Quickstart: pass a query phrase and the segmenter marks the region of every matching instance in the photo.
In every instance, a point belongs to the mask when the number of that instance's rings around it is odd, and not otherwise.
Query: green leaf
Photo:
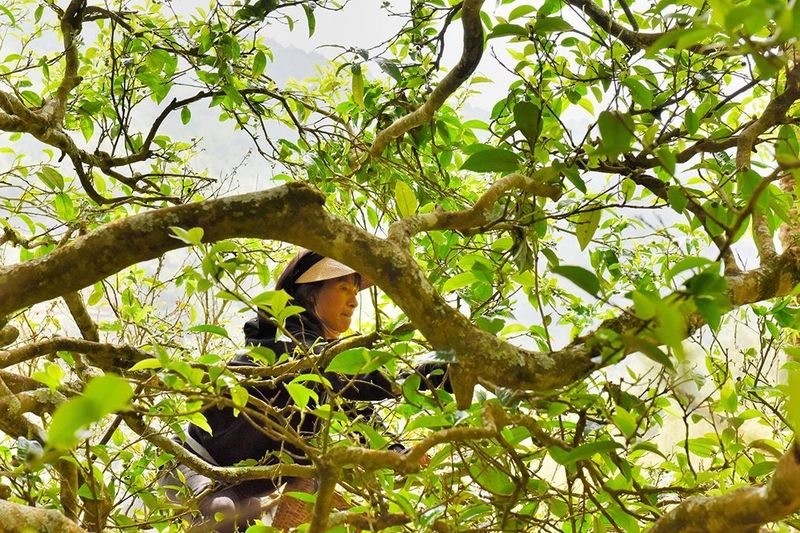
[[[64,372],[59,364],[52,362],[47,362],[44,371],[37,371],[32,375],[33,379],[45,384],[52,390],[54,390],[59,387],[64,376]]]
[[[546,16],[544,17],[537,17],[536,21],[533,26],[533,31],[540,35],[553,32],[560,32],[572,30],[572,26],[562,18],[557,16]]]
[[[418,203],[415,192],[413,190],[409,185],[402,181],[397,181],[395,185],[395,201],[399,215],[404,218],[412,216],[416,213],[418,207]]]
[[[631,352],[639,352],[654,361],[671,370],[674,370],[674,365],[670,357],[656,345],[641,338],[631,335],[622,335],[620,338],[624,346]]]
[[[703,257],[687,257],[676,263],[665,275],[665,280],[669,283],[679,274],[684,271],[700,267],[707,267],[715,262],[711,260]]]
[[[470,465],[469,471],[472,477],[486,490],[492,493],[507,496],[513,494],[516,489],[516,485],[510,476],[495,466],[482,462]]]
[[[591,458],[594,454],[605,454],[622,447],[619,443],[612,441],[597,441],[578,446],[561,457],[552,457],[558,462],[563,465],[568,465],[572,463]]]
[[[0,12],[2,12],[8,17],[10,21],[12,26],[16,26],[16,19],[11,11],[6,7],[2,5],[0,5]]]
[[[405,429],[406,432],[421,428],[432,429],[438,429],[451,426],[453,424],[446,415],[420,415],[410,422]]]
[[[444,283],[441,290],[443,294],[451,292],[475,283],[478,279],[474,272],[470,271],[466,271],[455,275]]]
[[[494,148],[490,148],[476,152],[469,156],[461,167],[462,170],[470,170],[476,172],[511,172],[518,169],[518,156],[512,152],[504,149]]]
[[[126,408],[133,394],[133,390],[128,382],[120,377],[113,374],[108,374],[92,379],[87,385],[82,395],[71,399],[59,406],[54,413],[48,431],[48,445],[58,449],[70,447],[79,440],[78,432],[91,424],[100,420],[108,414],[120,411]]]
[[[181,122],[185,125],[189,123],[191,119],[191,111],[188,106],[184,106],[181,111]]]
[[[800,365],[793,361],[794,364],[788,364],[784,366],[787,378],[787,385],[786,389],[788,392],[785,404],[787,419],[794,434],[795,441],[800,437]]]
[[[661,147],[656,151],[656,155],[661,165],[669,174],[674,176],[677,164],[677,160],[675,155],[669,148],[665,147]]]
[[[598,126],[603,140],[601,152],[610,156],[614,157],[628,150],[634,140],[633,129],[632,123],[628,115],[617,112],[602,111],[598,119]]]
[[[657,311],[656,320],[657,326],[652,330],[660,342],[668,346],[674,350],[682,354],[682,341],[687,337],[686,326],[686,316],[676,303],[664,301],[664,305],[660,306]]]
[[[195,412],[185,416],[184,418],[189,422],[197,426],[202,429],[210,435],[213,435],[213,431],[207,420],[203,414],[199,412]]]
[[[364,107],[364,82],[360,64],[353,64],[351,67],[351,82],[353,99],[359,107]]]
[[[93,306],[100,302],[104,294],[103,286],[101,282],[98,282],[94,284],[92,292],[88,298],[87,303],[89,306]]]
[[[557,274],[567,279],[585,291],[594,296],[598,295],[600,291],[600,284],[596,275],[592,272],[580,266],[560,265],[551,269],[553,273]]]
[[[757,463],[756,463],[748,470],[747,475],[748,477],[755,478],[761,477],[770,474],[774,471],[778,461],[762,461]]]
[[[25,91],[21,91],[21,95],[26,102],[35,107],[41,107],[43,103],[41,97],[36,93],[32,91],[28,90],[23,90]]]
[[[313,36],[316,26],[316,22],[313,5],[310,5],[304,2],[303,7],[306,15],[308,31],[309,37]]]
[[[83,135],[86,141],[90,140],[93,134],[94,130],[94,126],[93,122],[89,116],[82,115],[79,122],[80,128]]]
[[[333,372],[351,375],[358,374],[366,365],[368,361],[368,350],[362,347],[346,350],[335,356],[326,369],[329,372]]]
[[[60,192],[55,196],[53,201],[55,210],[60,219],[66,221],[72,221],[75,217],[75,211],[72,200],[68,194],[63,192]]]
[[[689,134],[695,134],[699,128],[699,119],[696,113],[691,109],[686,110],[684,120],[686,129]]]
[[[629,439],[635,435],[637,428],[636,418],[628,411],[621,406],[618,405],[612,418],[613,421],[617,427],[621,430],[625,437]]]
[[[729,413],[735,413],[739,403],[738,395],[733,381],[729,377],[720,389],[720,401],[719,403],[723,410]]]
[[[176,226],[170,226],[171,229],[175,238],[188,244],[197,246],[201,244],[204,233],[203,228],[197,227],[186,230]]]
[[[159,359],[155,358],[148,358],[139,361],[135,364],[128,370],[133,371],[138,371],[142,370],[162,368],[162,363]]]
[[[232,400],[235,406],[241,409],[245,408],[248,402],[249,394],[246,388],[240,385],[235,385],[229,389]]]
[[[591,241],[601,220],[602,215],[602,211],[597,204],[588,206],[588,210],[581,212],[574,217],[576,236],[581,249],[584,250]]]
[[[497,24],[492,28],[491,32],[487,35],[486,40],[508,36],[514,36],[526,38],[528,37],[528,31],[525,27],[515,24]]]
[[[284,385],[297,407],[302,410],[306,408],[312,396],[318,402],[318,396],[316,392],[308,388],[301,383],[295,382],[293,379],[293,382]]]
[[[654,296],[640,291],[634,291],[632,295],[632,299],[634,303],[634,307],[637,317],[643,320],[649,320],[655,317],[657,306],[660,300],[660,298]]]
[[[274,289],[269,291],[265,291],[251,299],[250,303],[270,312],[271,315],[276,316],[285,308],[291,298],[291,296],[283,290],[275,291]]]
[[[667,457],[660,451],[655,443],[648,441],[642,441],[636,443],[631,450],[633,451],[642,450],[659,455],[664,459],[667,460]]]
[[[60,172],[53,168],[48,166],[43,166],[41,170],[36,174],[49,190],[58,190],[60,191],[64,189],[64,179]]]
[[[266,56],[262,50],[258,50],[255,55],[253,60],[252,73],[254,78],[258,78],[264,71],[266,66]]]
[[[653,92],[648,89],[641,81],[633,77],[627,77],[622,83],[630,92],[633,100],[643,108],[648,109],[652,107],[653,97]]]
[[[514,108],[514,119],[517,126],[526,138],[532,151],[540,134],[542,129],[541,116],[541,109],[536,105],[530,102],[524,101],[516,104]]]
[[[217,325],[203,324],[194,326],[188,329],[189,332],[205,333],[209,333],[221,336],[230,339],[229,335],[227,331],[224,327]]]
[[[403,82],[403,77],[400,69],[396,61],[380,58],[376,58],[375,60],[379,66],[382,71],[392,77],[395,81],[399,82]]]
[[[670,186],[667,191],[667,194],[670,205],[677,213],[682,213],[688,204],[689,201],[683,189],[678,186]]]

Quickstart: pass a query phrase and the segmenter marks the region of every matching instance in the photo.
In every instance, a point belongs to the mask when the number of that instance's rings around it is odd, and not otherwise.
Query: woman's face
[[[359,289],[354,275],[350,275],[325,281],[316,296],[315,310],[316,314],[322,322],[325,329],[325,338],[334,339],[349,329],[353,314],[358,304],[357,297]]]

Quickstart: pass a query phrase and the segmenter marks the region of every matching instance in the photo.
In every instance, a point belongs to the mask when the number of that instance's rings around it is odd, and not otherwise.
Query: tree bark
[[[795,441],[778,463],[770,481],[766,486],[756,487],[744,487],[716,497],[695,497],[687,500],[660,518],[649,532],[654,533],[751,533],[759,531],[761,525],[782,519],[800,509],[800,448]]]
[[[84,529],[78,526],[56,510],[35,508],[2,500],[0,500],[0,530],[11,532],[34,531],[38,533],[88,533]]]

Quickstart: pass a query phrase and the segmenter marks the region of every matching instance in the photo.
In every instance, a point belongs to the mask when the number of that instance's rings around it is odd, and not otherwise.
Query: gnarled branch
[[[511,174],[502,178],[488,189],[471,208],[453,212],[437,212],[427,213],[400,220],[391,225],[388,232],[389,239],[405,246],[409,238],[418,232],[444,229],[461,230],[476,228],[490,223],[489,215],[496,202],[507,192],[516,189],[555,200],[559,199],[563,191],[561,185],[557,179],[557,171],[552,167],[546,167],[537,171],[530,176],[518,173]]]
[[[42,533],[88,533],[83,529],[56,510],[31,507],[0,499],[0,530],[5,531],[34,531]]]
[[[396,120],[383,130],[378,133],[369,151],[369,157],[378,157],[391,141],[401,136],[407,132],[429,121],[450,95],[467,80],[477,67],[483,52],[483,36],[482,23],[480,19],[480,10],[484,0],[464,0],[461,11],[463,30],[463,50],[461,58],[454,68],[445,76],[432,92],[425,103],[414,111]]]
[[[306,247],[345,263],[372,279],[392,298],[436,350],[454,350],[461,375],[479,375],[487,381],[507,388],[545,390],[560,387],[580,379],[605,364],[595,359],[602,349],[588,335],[555,352],[534,352],[514,346],[478,328],[444,300],[427,279],[413,257],[401,246],[374,236],[329,214],[323,207],[323,198],[316,190],[296,182],[264,191],[151,211],[114,222],[57,249],[47,256],[17,265],[0,269],[0,316],[28,306],[92,284],[131,265],[161,256],[187,244],[171,236],[171,226],[204,228],[206,243],[236,237],[248,237],[279,240]],[[800,281],[800,253],[794,248],[753,270],[726,277],[731,304],[738,306],[785,295]],[[643,323],[630,311],[601,326],[620,333],[642,327]],[[37,356],[24,346],[17,351],[3,352],[4,365]],[[89,342],[71,340],[82,349],[96,348],[93,353],[102,353],[101,349]],[[702,324],[700,317],[690,317],[692,329]],[[86,256],[94,257],[92,262],[82,261]]]
[[[800,509],[800,448],[795,442],[778,462],[772,477],[766,486],[741,488],[716,497],[693,497],[682,503],[659,519],[649,531],[653,533],[748,533],[757,531],[760,525],[782,519]]]

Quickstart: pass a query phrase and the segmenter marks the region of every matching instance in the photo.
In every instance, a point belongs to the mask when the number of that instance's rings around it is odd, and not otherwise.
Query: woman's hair
[[[294,303],[303,307],[312,315],[316,316],[315,309],[317,295],[324,284],[325,280],[306,283],[296,283],[297,279],[310,268],[325,257],[310,250],[303,250],[290,260],[278,278],[276,284],[276,290],[284,290],[294,299]],[[361,276],[355,273],[355,281],[358,286],[361,282]]]

